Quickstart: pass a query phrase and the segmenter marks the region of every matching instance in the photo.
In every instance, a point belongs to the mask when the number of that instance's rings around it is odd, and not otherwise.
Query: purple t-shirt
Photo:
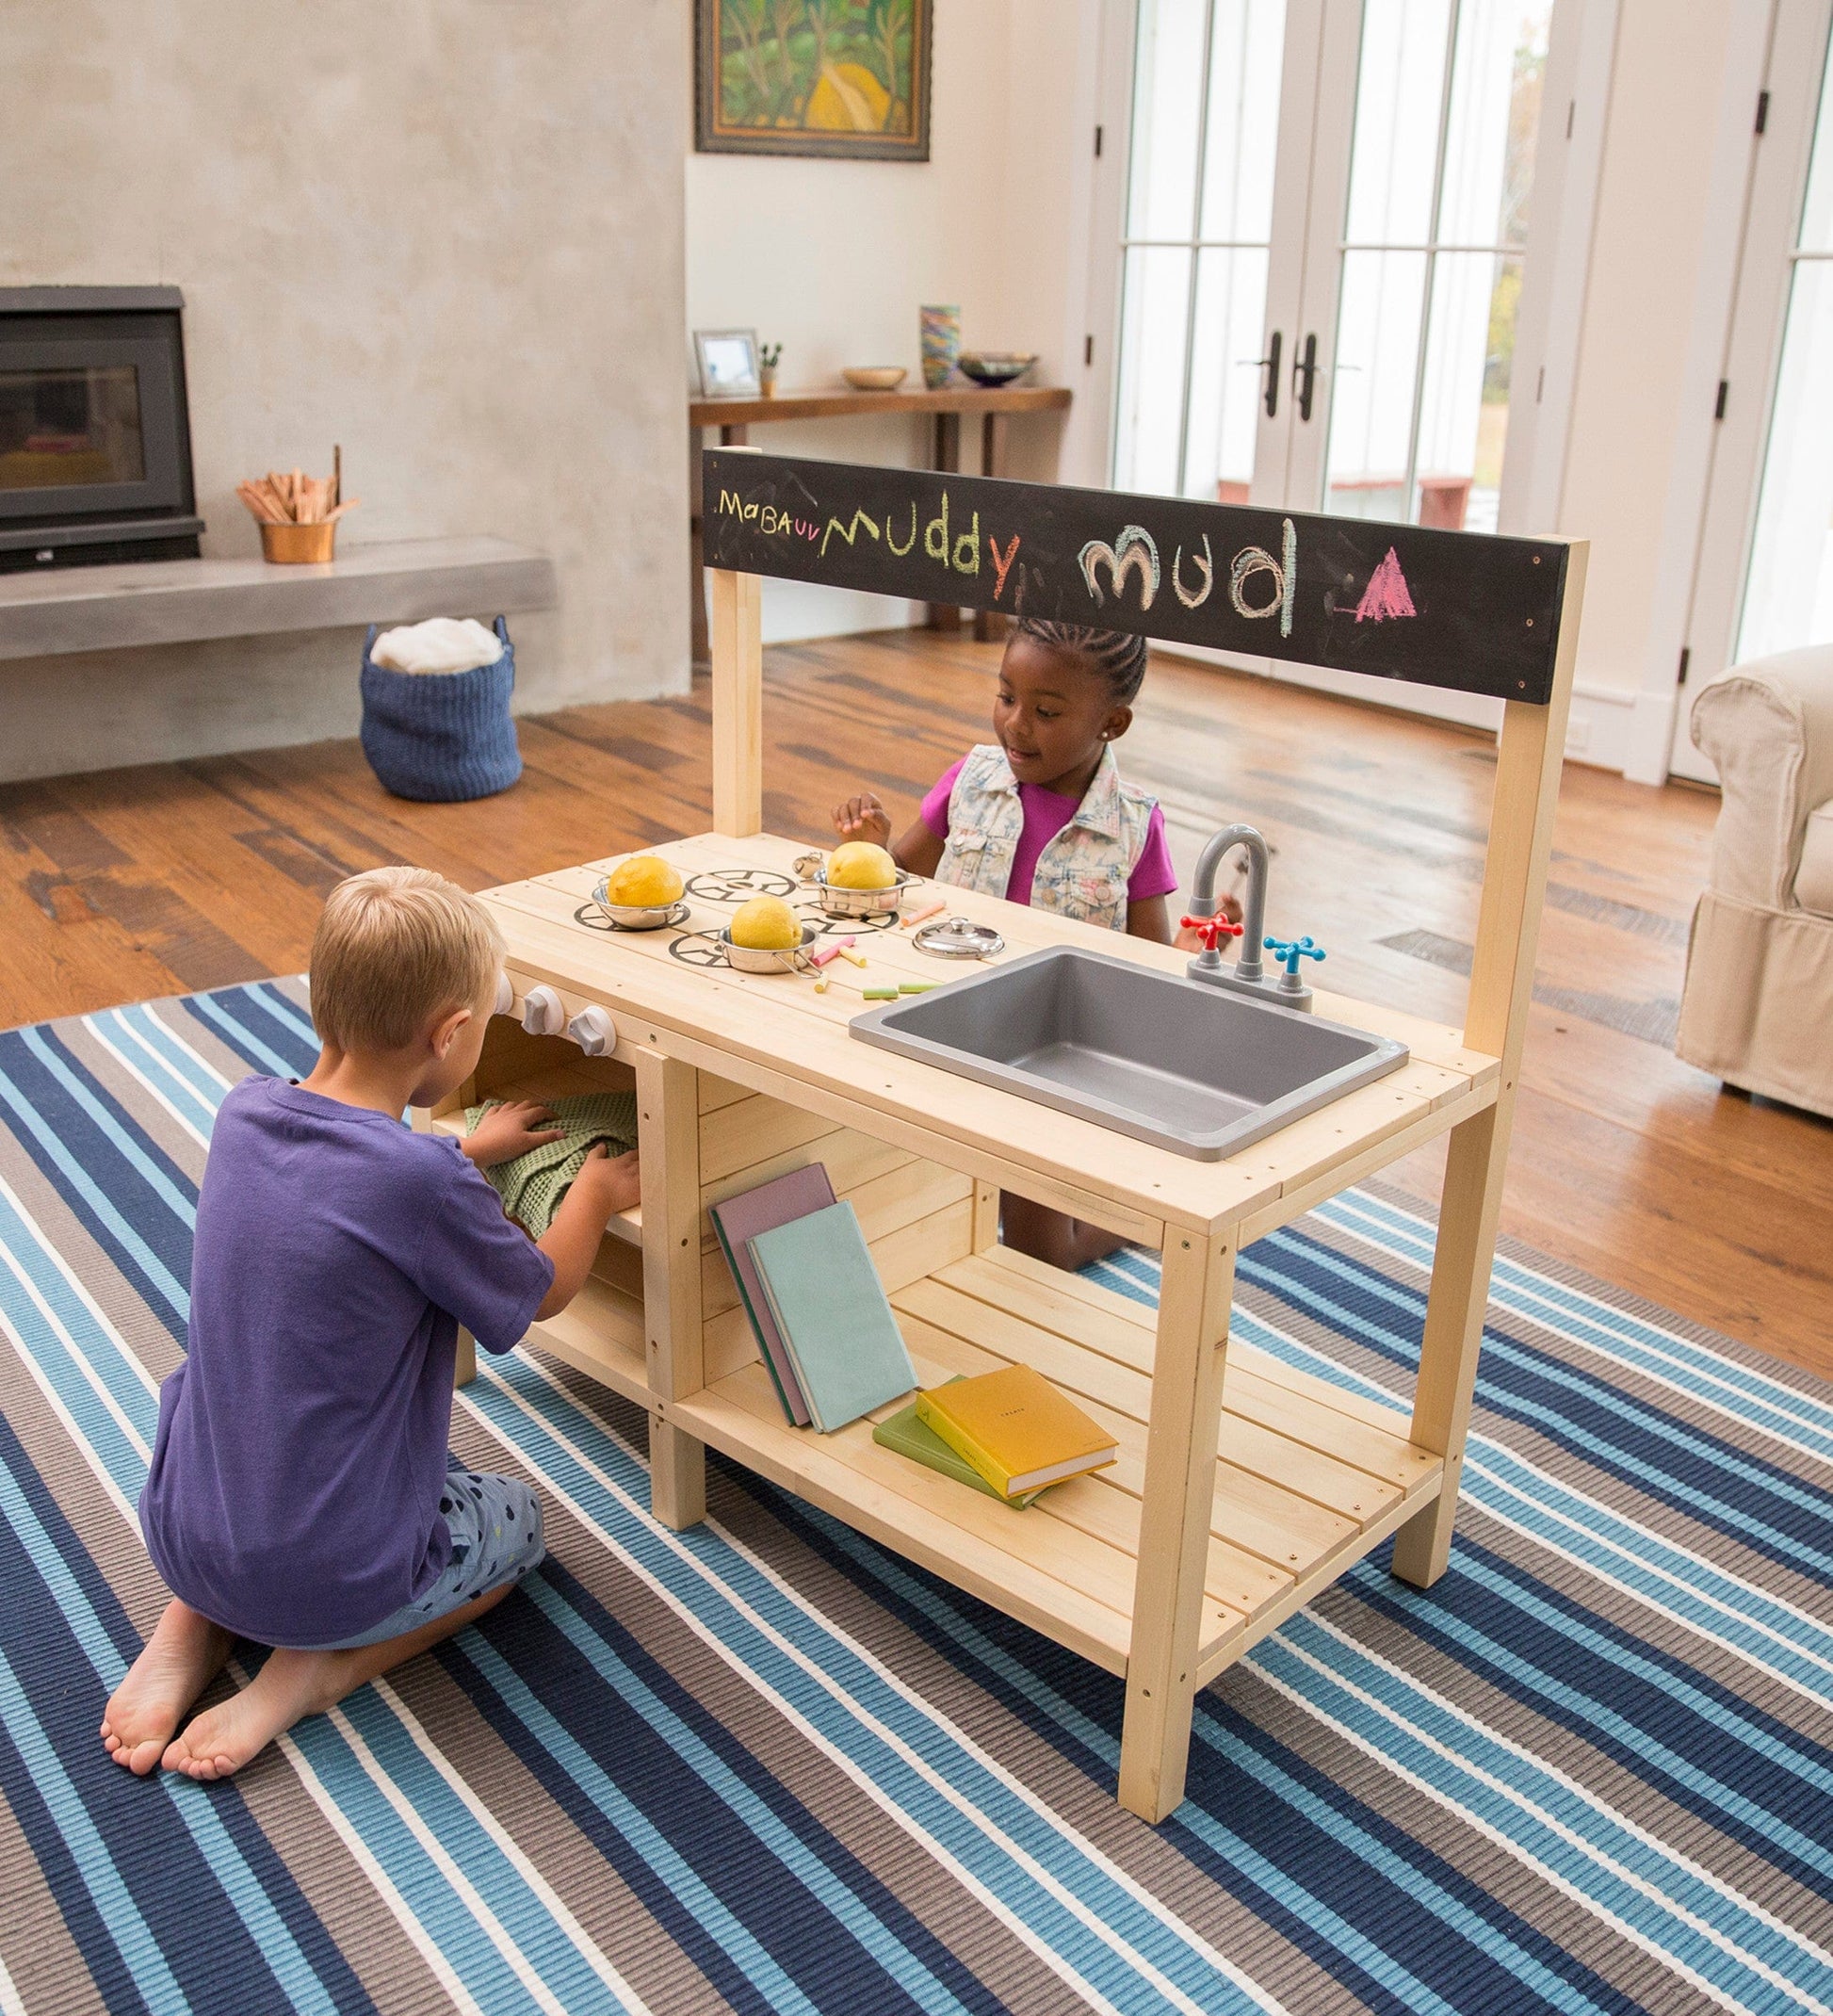
[[[1077,798],[1021,782],[1017,786],[1023,815],[1023,827],[1015,850],[1005,894],[1009,901],[1030,905],[1036,865],[1046,846],[1074,820],[1081,802]],[[1161,808],[1154,803],[1143,849],[1128,879],[1128,900],[1132,903],[1170,894],[1179,886],[1168,849]],[[965,756],[945,772],[920,804],[920,817],[937,839],[946,839],[949,829],[949,805],[954,784],[965,761]]]
[[[447,1567],[452,1540],[437,1507],[444,1480],[459,1324],[490,1351],[506,1352],[521,1340],[553,1280],[553,1263],[504,1213],[498,1195],[449,1136],[414,1134],[391,1117],[258,1076],[230,1091],[215,1124],[197,1211],[188,1355],[162,1387],[156,1441],[139,1507],[153,1563],[174,1594],[219,1625],[264,1644],[308,1648],[360,1634],[426,1590]]]

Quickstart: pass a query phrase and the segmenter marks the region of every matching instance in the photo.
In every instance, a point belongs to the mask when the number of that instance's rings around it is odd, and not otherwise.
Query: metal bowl
[[[859,889],[831,886],[826,882],[824,870],[818,870],[810,879],[822,911],[830,917],[859,918],[900,911],[907,890],[923,879],[900,869],[894,885],[875,889]]]
[[[608,900],[608,878],[600,878],[592,891],[593,901],[614,926],[624,930],[647,931],[684,921],[689,914],[686,902],[679,900],[665,906],[636,906],[613,903]]]
[[[796,970],[804,963],[810,947],[820,935],[819,926],[804,923],[800,946],[793,948],[765,950],[740,947],[732,942],[728,927],[723,927],[714,935],[723,952],[726,963],[735,970],[754,973],[770,973]]]

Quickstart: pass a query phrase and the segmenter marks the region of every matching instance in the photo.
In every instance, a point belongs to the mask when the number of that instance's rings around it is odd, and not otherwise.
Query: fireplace
[[[203,523],[195,513],[181,324],[182,295],[171,287],[0,287],[0,572],[132,560],[197,557]]]

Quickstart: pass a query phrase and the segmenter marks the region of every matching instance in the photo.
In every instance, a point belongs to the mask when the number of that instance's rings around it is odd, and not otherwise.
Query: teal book
[[[917,1381],[852,1204],[843,1201],[757,1234],[747,1242],[777,1331],[784,1341],[817,1430],[828,1434],[911,1390]]]
[[[1009,1499],[1004,1497],[917,1416],[917,1404],[914,1401],[874,1426],[872,1439],[895,1453],[1020,1510],[1029,1506],[1040,1493],[1031,1492]]]

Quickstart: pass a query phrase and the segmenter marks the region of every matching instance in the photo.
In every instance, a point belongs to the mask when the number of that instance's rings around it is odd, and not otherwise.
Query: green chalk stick
[[[907,981],[900,983],[898,993],[904,995],[915,995],[932,991],[937,983],[918,981]]]
[[[862,999],[868,1000],[895,1000],[900,997],[896,987],[874,986],[862,989]]]

